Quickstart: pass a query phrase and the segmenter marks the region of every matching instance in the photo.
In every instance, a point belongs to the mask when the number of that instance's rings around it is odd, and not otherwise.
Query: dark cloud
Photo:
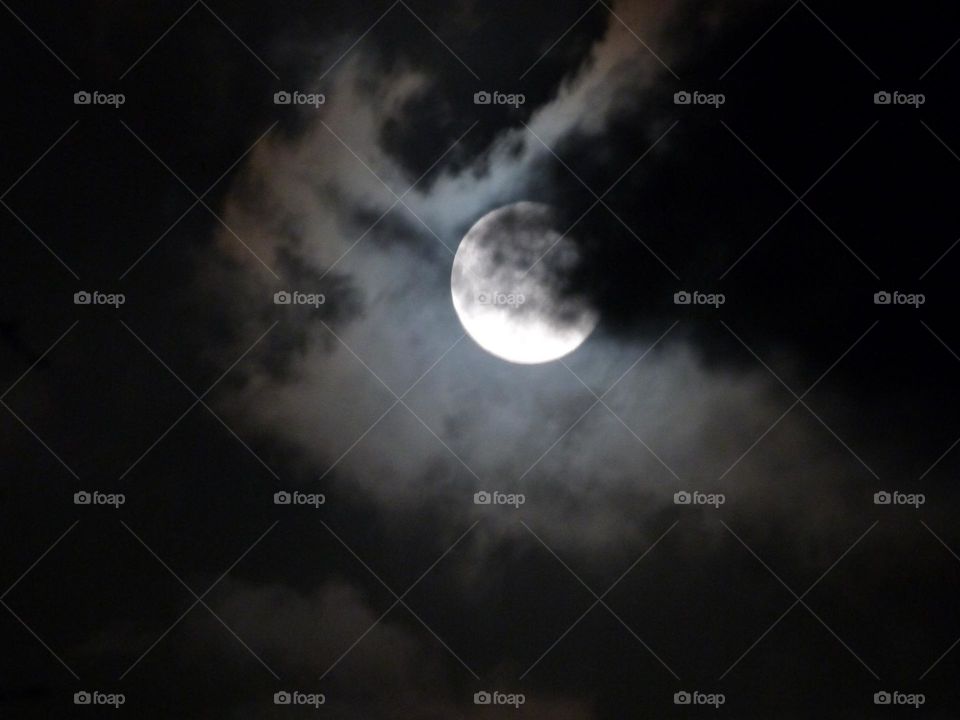
[[[742,2],[460,3],[448,8],[408,3],[198,3],[162,38],[190,3],[138,8],[105,1],[63,9],[15,2],[3,11],[9,103],[3,227],[10,251],[0,276],[10,291],[0,311],[0,368],[4,369],[0,514],[5,532],[0,707],[13,718],[71,714],[73,691],[95,687],[127,693],[126,711],[145,717],[277,717],[272,694],[285,687],[325,693],[330,718],[499,718],[501,710],[472,704],[475,691],[524,692],[523,716],[582,720],[638,714],[680,718],[672,693],[685,688],[726,693],[723,717],[869,716],[878,689],[926,693],[923,718],[955,716],[954,604],[960,585],[952,518],[956,456],[955,255],[955,56],[956,14],[950,9]],[[469,226],[490,210],[522,199],[552,204],[590,263],[570,290],[587,295],[602,317],[596,333],[563,363],[520,368],[494,359],[465,338],[449,301],[452,254]],[[128,95],[121,111],[73,106],[73,92],[94,87]],[[78,489],[126,493],[122,510],[73,506]],[[74,291],[125,292],[120,310],[71,304]],[[922,109],[873,105],[877,90],[925,92]],[[327,495],[320,510],[272,504],[281,488]],[[324,92],[322,107],[277,108],[274,91]],[[921,309],[874,305],[878,290],[925,293]],[[921,508],[874,505],[877,490],[926,494]],[[523,92],[521,107],[474,106],[476,91]],[[675,105],[675,92],[724,92],[721,108]],[[679,290],[725,294],[721,308],[674,305]],[[724,493],[720,508],[676,506],[675,492]],[[473,504],[480,490],[524,494],[521,507]],[[322,305],[274,305],[275,292],[323,293]],[[194,599],[217,584],[172,630]]]

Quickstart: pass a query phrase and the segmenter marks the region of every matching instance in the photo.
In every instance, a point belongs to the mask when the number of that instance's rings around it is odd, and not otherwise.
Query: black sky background
[[[395,599],[320,523],[324,521],[400,595],[469,525],[450,531],[443,503],[428,498],[401,513],[330,480],[292,443],[238,433],[281,478],[277,479],[201,404],[121,481],[120,476],[195,400],[120,322],[124,321],[199,396],[274,319],[282,322],[255,363],[281,375],[306,339],[270,305],[248,308],[261,330],[251,336],[225,278],[262,272],[252,257],[221,261],[214,279],[209,269],[218,220],[199,204],[124,278],[117,279],[196,199],[133,135],[140,138],[200,196],[276,121],[275,134],[295,139],[309,121],[272,103],[279,89],[327,90],[312,83],[391,3],[221,2],[196,5],[122,80],[118,79],[191,4],[8,2],[0,17],[4,86],[2,188],[17,184],[4,198],[0,369],[7,389],[77,320],[79,324],[11,390],[0,418],[0,592],[17,582],[0,617],[0,712],[4,718],[69,717],[115,711],[73,707],[72,692],[85,688],[126,693],[125,713],[140,717],[283,717],[297,713],[269,702],[282,687],[326,693],[330,717],[694,717],[956,717],[958,656],[950,652],[922,681],[919,676],[960,636],[960,561],[932,533],[960,552],[955,518],[957,450],[926,471],[960,436],[956,281],[960,253],[945,253],[960,236],[957,82],[960,49],[936,61],[960,35],[960,10],[942,4],[797,3],[722,80],[718,79],[791,5],[783,2],[699,3],[681,6],[667,32],[671,68],[599,137],[568,138],[540,168],[530,198],[550,200],[575,220],[601,193],[675,121],[677,127],[605,198],[608,205],[682,278],[676,281],[604,207],[594,207],[579,227],[590,264],[581,286],[602,312],[601,334],[616,341],[657,337],[671,321],[708,368],[763,370],[722,323],[734,331],[799,395],[876,322],[868,336],[805,400],[882,479],[878,482],[849,454],[843,493],[865,507],[825,540],[737,515],[736,532],[799,596],[877,519],[879,524],[808,597],[721,681],[720,675],[795,599],[719,522],[729,515],[663,510],[643,533],[651,542],[563,558],[599,595],[677,519],[681,523],[605,600],[679,674],[679,682],[600,605],[521,681],[519,675],[595,601],[588,591],[529,534],[488,543],[470,538],[404,599],[482,679],[478,681],[403,607],[397,607],[329,677],[319,676]],[[470,3],[468,11],[412,0],[408,4],[482,79],[479,84],[411,14],[398,7],[361,41],[375,74],[404,61],[435,74],[432,89],[381,140],[415,179],[477,118],[477,129],[424,183],[475,159],[502,129],[530,119],[615,21],[597,4],[521,82],[517,78],[591,6],[583,2]],[[205,600],[278,675],[278,681],[200,604],[122,682],[118,677],[195,599],[120,523],[124,522],[200,595],[272,525],[272,530]],[[871,131],[803,200],[853,252],[799,204],[726,275],[728,268],[796,199],[734,136],[734,132],[799,196],[871,127]],[[528,706],[473,714],[472,693],[492,687],[526,693]],[[335,325],[363,315],[363,278],[342,278],[345,302],[322,317]],[[326,492],[328,505],[317,513],[270,504],[282,486]],[[474,107],[473,92],[488,87],[527,93],[528,104],[517,111]],[[203,200],[218,213],[231,190],[257,201],[240,163]],[[923,509],[875,508],[869,499],[881,488],[927,493]],[[123,510],[77,508],[71,494],[82,488],[126,493]],[[675,707],[671,695],[682,688],[726,693],[721,710]],[[926,693],[921,710],[875,708],[871,695],[881,689]],[[91,288],[127,294],[121,310],[74,306],[73,292]],[[671,298],[681,288],[726,294],[722,309],[677,308]],[[928,300],[921,309],[874,306],[876,290],[923,292]],[[122,109],[74,106],[80,88],[126,93]],[[675,106],[672,95],[682,89],[725,93],[721,109]],[[926,94],[923,108],[875,106],[872,94],[883,89]],[[306,610],[279,595],[262,610],[244,591],[281,584],[294,589]],[[230,424],[220,405],[247,380],[237,371],[204,398]],[[327,605],[310,600],[339,581],[359,590]],[[21,582],[16,580],[78,518],[80,523]],[[19,177],[76,121],[76,127],[25,176]],[[23,25],[29,26],[81,79],[75,78]],[[77,673],[76,680],[13,613]],[[371,608],[369,623],[352,613],[353,605]],[[829,432],[797,407],[815,433]],[[795,400],[784,388],[782,411]]]

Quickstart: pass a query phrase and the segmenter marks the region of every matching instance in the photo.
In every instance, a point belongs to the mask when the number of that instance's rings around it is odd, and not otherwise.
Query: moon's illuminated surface
[[[485,350],[498,357],[514,363],[531,364],[548,362],[563,357],[581,345],[598,323],[598,313],[585,299],[569,290],[571,277],[581,265],[582,257],[575,241],[563,235],[551,206],[532,202],[519,202],[495,210],[482,217],[466,234],[457,251],[452,268],[451,289],[454,308],[467,333]]]

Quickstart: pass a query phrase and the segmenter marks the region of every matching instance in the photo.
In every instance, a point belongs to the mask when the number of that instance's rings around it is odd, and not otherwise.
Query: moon
[[[501,359],[517,364],[534,364],[550,362],[571,353],[587,339],[598,323],[599,314],[586,298],[570,289],[574,275],[583,266],[583,257],[577,242],[559,230],[557,212],[547,204],[524,201],[498,208],[479,219],[465,235],[455,255],[451,277],[451,294],[454,308],[466,332],[486,351]]]

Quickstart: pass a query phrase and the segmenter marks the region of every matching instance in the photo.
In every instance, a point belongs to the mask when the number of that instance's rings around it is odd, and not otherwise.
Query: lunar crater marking
[[[482,347],[493,355],[514,363],[531,364],[547,362],[563,357],[577,348],[593,331],[599,319],[598,313],[582,295],[571,290],[571,280],[582,265],[582,255],[576,241],[559,230],[557,212],[546,204],[524,201],[503,207],[486,214],[467,232],[456,253],[451,278],[451,290],[454,308],[467,333]]]

